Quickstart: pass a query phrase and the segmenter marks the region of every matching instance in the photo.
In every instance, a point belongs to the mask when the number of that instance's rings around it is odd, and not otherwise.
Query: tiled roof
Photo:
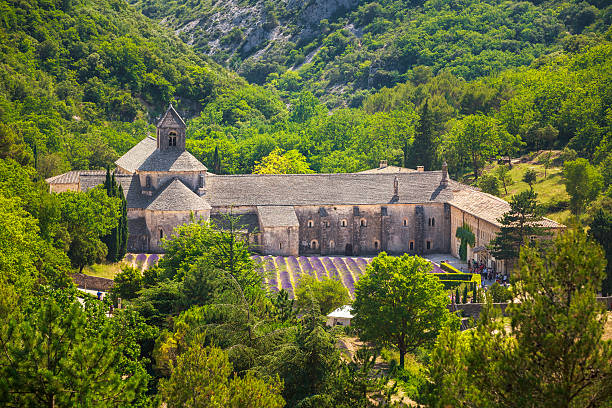
[[[80,176],[84,174],[93,175],[105,175],[107,170],[74,170],[69,172],[54,176],[46,179],[46,182],[50,184],[75,184],[79,183]]]
[[[143,171],[204,171],[208,169],[192,155],[187,151],[175,149],[170,149],[162,151],[157,150],[157,143],[155,138],[148,136],[127,152],[115,162],[118,166],[130,172]]]
[[[118,166],[132,173],[136,171],[152,153],[156,150],[157,144],[156,138],[149,136],[147,136],[121,157],[115,162]]]
[[[510,210],[510,204],[502,199],[497,197],[454,182],[454,184],[463,188],[453,191],[453,197],[448,203],[464,211],[474,215],[497,226],[501,226],[498,220],[502,215]],[[538,225],[547,228],[563,228],[564,226],[545,217]]]
[[[291,206],[258,206],[257,210],[261,224],[263,228],[270,227],[299,227],[299,223],[294,208]]]
[[[270,175],[259,175],[211,176],[207,177],[207,191],[206,198],[213,207],[224,206],[313,205],[342,205],[407,203],[448,202],[452,197],[451,187],[443,188],[439,184],[442,177],[441,171],[380,174],[362,174],[358,173],[328,174]],[[393,185],[395,176],[399,181],[399,200],[393,201]],[[450,186],[456,184],[451,181]]]
[[[210,210],[211,206],[206,201],[206,200],[197,195],[178,179],[174,179],[154,197],[150,204],[145,208],[149,210],[166,211],[183,211]]]
[[[122,186],[127,202],[128,208],[137,208],[141,209],[147,207],[151,197],[141,194],[140,180],[138,175],[116,173],[115,176],[116,181]],[[105,179],[105,174],[99,175],[83,174],[81,176],[80,187],[82,191],[86,191],[97,186],[104,183]]]
[[[157,127],[186,127],[186,126],[181,116],[177,113],[172,104],[170,104],[169,107],[157,124]]]
[[[155,150],[147,157],[138,168],[139,171],[188,171],[192,172],[201,171],[205,171],[208,169],[192,155],[188,152],[183,150],[168,149],[163,151]]]

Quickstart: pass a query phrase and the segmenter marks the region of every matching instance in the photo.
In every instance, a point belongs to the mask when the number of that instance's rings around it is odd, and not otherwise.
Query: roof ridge
[[[210,173],[207,175],[214,177],[225,177],[229,178],[234,177],[270,177],[293,176],[311,176],[315,177],[322,176],[344,176],[342,175],[360,177],[385,177],[396,176],[397,174],[408,175],[415,175],[432,174],[441,173],[441,170],[433,170],[435,171],[414,172],[392,173],[363,173],[359,172],[353,173],[301,173],[279,174],[258,174],[254,173],[250,174],[239,174],[221,175]]]

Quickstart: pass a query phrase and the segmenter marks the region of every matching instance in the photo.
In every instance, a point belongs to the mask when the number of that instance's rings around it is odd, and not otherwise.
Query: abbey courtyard
[[[149,135],[116,161],[115,178],[122,187],[127,200],[129,232],[128,252],[162,252],[161,239],[170,237],[176,226],[189,222],[193,218],[221,222],[222,215],[230,212],[240,216],[242,226],[254,250],[266,255],[293,256],[341,255],[346,256],[372,256],[382,251],[392,254],[408,253],[421,255],[446,253],[458,258],[460,243],[454,232],[465,223],[470,226],[475,236],[475,245],[469,249],[468,258],[480,260],[499,271],[505,271],[504,262],[495,260],[485,248],[500,229],[499,218],[510,209],[506,201],[450,179],[445,164],[439,172],[389,166],[383,161],[378,168],[355,173],[324,174],[240,175],[219,175],[208,172],[206,167],[185,149],[185,122],[171,105],[158,123],[155,139]],[[46,179],[52,192],[85,191],[104,183],[105,171],[83,170],[70,172]],[[564,226],[548,219],[543,219],[543,226],[555,230]]]

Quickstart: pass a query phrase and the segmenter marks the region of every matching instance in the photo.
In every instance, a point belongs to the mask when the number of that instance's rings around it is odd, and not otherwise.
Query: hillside
[[[218,62],[236,70],[252,83],[275,85],[279,90],[290,92],[308,88],[331,107],[341,105],[358,106],[366,95],[374,90],[421,77],[424,72],[431,71],[434,75],[442,70],[467,80],[496,73],[508,68],[527,65],[541,56],[564,49],[574,50],[592,42],[609,27],[612,14],[604,1],[540,1],[476,0],[443,2],[438,0],[420,1],[381,0],[377,1],[353,0],[286,0],[275,2],[264,0],[233,0],[220,2],[212,0],[129,0],[144,14],[161,22],[170,28],[201,55],[210,56]]]
[[[21,160],[36,165],[43,177],[78,168],[101,168],[111,163],[120,154],[128,150],[150,130],[149,125],[171,101],[188,117],[199,113],[205,104],[216,99],[218,95],[249,87],[244,80],[208,59],[198,56],[170,32],[143,16],[122,0],[39,1],[35,0],[17,1],[0,1],[0,138],[11,147],[2,146],[8,151],[21,151]]]

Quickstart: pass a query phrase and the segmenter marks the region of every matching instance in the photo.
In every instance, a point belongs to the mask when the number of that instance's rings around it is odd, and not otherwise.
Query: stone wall
[[[450,207],[441,203],[431,203],[425,205],[405,204],[342,206],[305,206],[295,207],[300,226],[299,237],[299,254],[314,255],[375,255],[382,251],[394,254],[407,253],[418,253],[422,254],[448,252],[450,243]]]
[[[146,224],[150,234],[149,248],[149,252],[154,253],[159,253],[163,252],[161,246],[161,238],[170,238],[173,232],[176,227],[191,222],[191,217],[192,213],[196,220],[201,219],[208,221],[210,218],[210,210],[190,211],[158,211],[144,210]]]
[[[63,184],[56,183],[52,183],[49,185],[49,189],[51,193],[60,193],[68,191],[79,191],[79,184],[77,183],[61,183]]]
[[[196,193],[200,187],[200,175],[204,175],[203,182],[204,180],[203,187],[205,189],[206,171],[194,171],[186,172],[188,171],[179,172],[175,171],[171,172],[153,171],[139,171],[138,174],[143,193],[151,195],[155,194],[155,191],[168,182],[176,178],[180,180],[188,187]],[[147,178],[149,178],[150,183],[150,187],[147,187]]]
[[[261,239],[261,249],[263,254],[279,256],[299,256],[299,248],[298,244],[299,232],[298,227],[266,227],[260,235]]]

